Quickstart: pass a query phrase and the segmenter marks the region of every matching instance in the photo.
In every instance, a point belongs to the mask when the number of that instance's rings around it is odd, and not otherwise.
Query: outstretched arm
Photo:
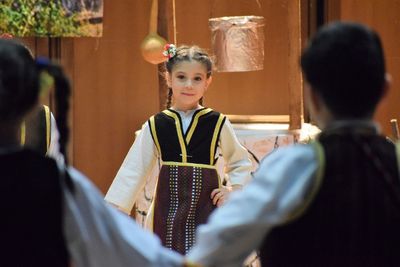
[[[197,263],[201,266],[240,266],[245,259],[253,250],[257,249],[271,228],[290,218],[291,214],[303,201],[304,193],[312,182],[317,166],[314,150],[309,146],[300,146],[280,149],[267,157],[261,164],[252,181],[240,191],[234,192],[228,202],[217,210],[211,215],[207,224],[199,226],[197,233],[197,243],[189,253],[187,257],[189,263]]]
[[[84,176],[70,167],[69,172],[71,177],[73,188],[72,192],[64,185],[64,231],[68,247],[74,266],[79,267],[123,267],[130,266],[153,267],[159,266],[174,267],[182,266],[182,256],[168,249],[164,248],[158,238],[138,225],[128,216],[120,212],[106,203],[103,198],[103,196]]]

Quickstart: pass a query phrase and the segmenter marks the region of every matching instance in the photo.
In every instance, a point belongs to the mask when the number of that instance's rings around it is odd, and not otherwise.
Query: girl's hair
[[[8,40],[0,39],[0,122],[7,122],[16,121],[23,118],[38,102],[40,86],[40,74],[45,71],[54,78],[56,105],[56,120],[60,135],[59,141],[60,145],[60,151],[64,156],[67,164],[67,150],[66,146],[69,138],[69,131],[67,119],[67,115],[69,107],[70,85],[61,67],[46,60],[35,61],[27,48],[21,44],[12,40]]]
[[[203,64],[206,68],[207,73],[206,76],[208,78],[212,75],[212,71],[213,65],[212,61],[210,57],[206,51],[197,46],[188,46],[184,45],[177,48],[175,53],[165,64],[166,69],[168,73],[172,73],[174,67],[181,62],[186,61],[196,61]],[[172,100],[172,88],[168,88],[168,91],[166,105],[168,109],[171,106]],[[201,106],[203,102],[203,97],[200,101]]]
[[[69,139],[68,115],[69,107],[69,99],[71,91],[70,87],[70,83],[63,70],[60,66],[53,63],[47,60],[41,60],[36,63],[39,72],[44,71],[51,75],[54,79],[55,95],[55,100],[56,104],[55,111],[55,116],[58,130],[60,134],[59,141],[59,151],[63,154],[66,164],[68,163],[67,150],[67,146]]]

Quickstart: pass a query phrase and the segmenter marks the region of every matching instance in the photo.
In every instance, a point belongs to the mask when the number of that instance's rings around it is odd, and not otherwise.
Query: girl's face
[[[211,77],[207,79],[207,71],[206,67],[202,63],[195,61],[182,61],[174,66],[171,73],[167,73],[167,80],[168,86],[172,88],[173,96],[172,94],[173,103],[173,107],[180,110],[185,111],[197,108],[200,100],[203,96],[208,87],[211,82]]]

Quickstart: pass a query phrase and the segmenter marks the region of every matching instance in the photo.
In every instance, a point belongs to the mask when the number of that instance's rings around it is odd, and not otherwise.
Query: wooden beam
[[[335,0],[328,0],[326,1],[325,2],[324,9],[324,13],[325,23],[331,22],[334,21],[339,20],[341,16],[340,12],[341,8],[341,1]]]
[[[302,82],[301,72],[299,63],[299,59],[301,54],[301,49],[302,45],[301,40],[301,0],[292,0],[288,2],[288,23],[289,45],[288,74],[289,102],[289,110],[290,120],[289,129],[292,130],[297,129],[301,129],[303,114],[303,105]]]
[[[159,0],[158,7],[158,18],[157,22],[158,34],[165,39],[170,43],[174,42],[173,38],[174,34],[173,21],[173,0]],[[165,109],[165,105],[166,101],[168,87],[167,86],[164,75],[165,73],[165,68],[163,63],[158,64],[158,68],[159,90],[159,109],[161,110]]]

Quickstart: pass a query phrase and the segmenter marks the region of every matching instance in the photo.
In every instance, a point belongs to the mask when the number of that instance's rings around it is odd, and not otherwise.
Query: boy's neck
[[[334,120],[329,123],[325,125],[323,131],[330,131],[335,129],[348,128],[354,128],[352,129],[361,128],[367,128],[372,129],[378,133],[380,132],[380,128],[378,124],[374,121],[371,119],[366,119],[368,118],[364,119],[348,119]]]
[[[20,123],[1,122],[0,125],[0,147],[15,146],[20,146],[20,139],[18,135],[21,125]]]

